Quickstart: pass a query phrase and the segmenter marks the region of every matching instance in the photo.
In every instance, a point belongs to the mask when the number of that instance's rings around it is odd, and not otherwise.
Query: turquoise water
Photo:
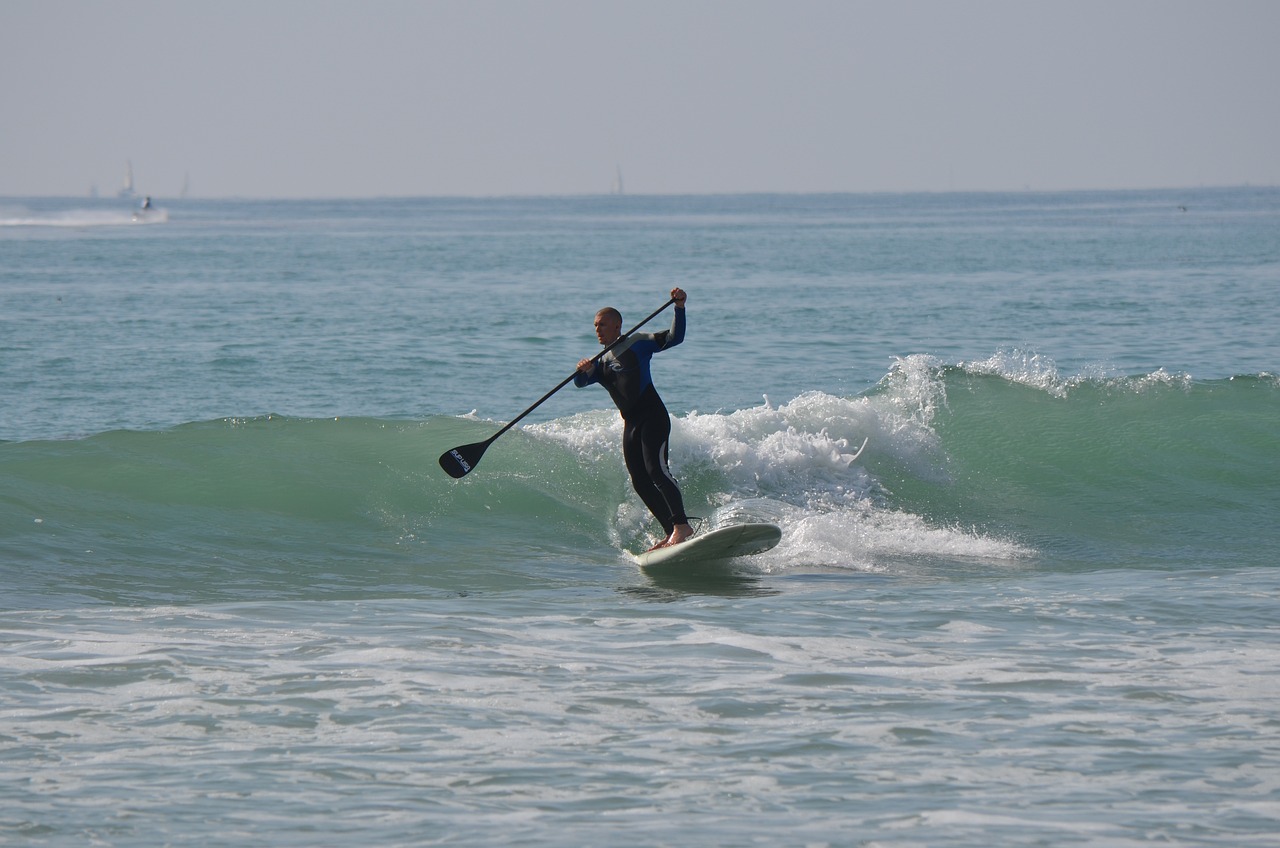
[[[151,223],[110,201],[0,199],[0,841],[28,844],[647,844],[1272,844],[1280,823],[1280,529],[1280,326],[1280,189],[1207,189],[1183,191],[992,195],[661,197],[293,202],[165,201]],[[435,461],[446,448],[487,438],[596,350],[590,319],[609,303],[631,324],[659,306],[675,284],[690,291],[688,340],[654,360],[655,377],[674,416],[672,463],[692,514],[775,519],[785,528],[782,544],[718,577],[648,578],[628,558],[655,530],[628,487],[617,446],[621,427],[604,391],[564,389],[496,443],[463,481],[446,478]]]

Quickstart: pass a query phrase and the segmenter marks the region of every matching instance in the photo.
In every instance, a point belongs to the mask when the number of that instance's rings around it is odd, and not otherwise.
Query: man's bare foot
[[[693,535],[693,531],[688,523],[675,525],[670,535],[662,545],[665,546],[677,545],[687,540]]]

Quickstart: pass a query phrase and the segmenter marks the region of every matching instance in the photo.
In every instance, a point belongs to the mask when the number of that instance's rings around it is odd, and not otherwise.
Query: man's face
[[[603,345],[610,345],[619,338],[621,331],[621,319],[610,312],[596,315],[594,322],[595,331],[599,342]]]

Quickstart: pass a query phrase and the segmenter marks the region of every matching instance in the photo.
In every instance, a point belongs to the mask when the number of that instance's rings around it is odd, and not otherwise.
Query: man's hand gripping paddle
[[[447,451],[440,456],[439,463],[443,470],[454,478],[461,478],[473,470],[480,461],[488,447],[496,440],[553,395],[575,378],[576,371],[556,386],[485,441],[459,446]],[[652,313],[590,359],[593,364],[616,346],[675,302],[673,297]]]

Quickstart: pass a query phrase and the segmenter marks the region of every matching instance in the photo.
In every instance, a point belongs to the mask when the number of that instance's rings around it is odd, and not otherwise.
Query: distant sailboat
[[[614,182],[612,188],[611,194],[616,195],[623,195],[624,193],[623,179],[620,164],[616,166],[616,173]]]
[[[122,187],[119,191],[117,196],[124,199],[132,199],[136,198],[131,160],[127,160],[127,169],[125,179]]]
[[[179,194],[180,199],[188,197],[189,189],[189,171],[184,174],[184,181]]]

